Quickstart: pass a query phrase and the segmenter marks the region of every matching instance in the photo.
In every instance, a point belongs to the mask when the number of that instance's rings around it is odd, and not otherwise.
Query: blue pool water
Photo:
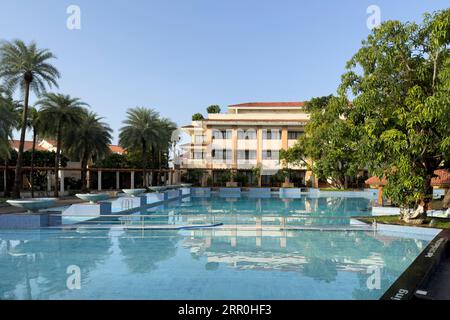
[[[160,230],[107,228],[118,222],[111,218],[102,229],[81,228],[72,230],[51,229],[0,231],[0,299],[378,299],[429,243],[431,236],[415,236],[404,234],[388,234],[376,231],[347,229],[354,216],[370,215],[371,201],[363,198],[318,198],[282,199],[275,197],[265,198],[212,196],[200,198],[189,197],[177,202],[143,211],[130,217],[140,220],[145,216],[151,225],[200,224],[214,219],[224,224],[215,228],[203,228],[184,230]],[[66,273],[73,266],[79,267],[81,281],[79,289],[69,289],[67,282],[73,275]],[[312,226],[338,226],[342,228],[331,231],[296,230],[288,227]]]

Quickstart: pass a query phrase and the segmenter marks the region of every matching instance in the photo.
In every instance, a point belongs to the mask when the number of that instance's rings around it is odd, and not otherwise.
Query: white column
[[[134,189],[135,173],[133,170],[131,173],[131,177],[130,181],[131,179],[130,189]]]
[[[65,171],[61,170],[59,175],[60,177],[60,190],[61,196],[63,195],[64,191],[64,172]]]
[[[88,168],[86,175],[86,180],[87,188],[90,189],[91,183],[90,185],[91,178],[91,174],[90,174],[91,172],[89,168],[89,165]]]
[[[51,175],[50,171],[47,171],[47,191],[50,192],[51,190]]]
[[[102,171],[98,171],[98,191],[101,191],[102,189]]]
[[[119,190],[120,188],[120,173],[118,170],[116,173],[116,189]]]

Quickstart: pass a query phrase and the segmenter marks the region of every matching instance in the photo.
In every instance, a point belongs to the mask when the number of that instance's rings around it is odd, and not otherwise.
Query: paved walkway
[[[0,214],[6,214],[23,213],[27,212],[26,210],[16,207],[11,206],[7,204],[0,204]],[[75,198],[69,197],[71,198],[66,198],[60,199],[52,206],[50,207],[58,207],[72,204],[86,202],[82,200],[74,197]]]

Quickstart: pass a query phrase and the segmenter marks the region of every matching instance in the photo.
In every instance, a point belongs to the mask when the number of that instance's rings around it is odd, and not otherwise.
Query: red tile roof
[[[386,185],[386,181],[387,182],[385,177],[382,178],[380,182],[380,180],[377,176],[373,176],[371,177],[364,182],[368,185],[374,185],[379,186],[379,185],[383,186]]]
[[[305,102],[247,102],[249,103],[244,103],[232,105],[229,105],[229,107],[303,107],[305,104]]]
[[[117,145],[109,145],[109,149],[114,153],[121,154],[123,154],[127,152],[121,147]],[[20,141],[18,140],[11,140],[10,143],[12,149],[18,150],[19,148]],[[32,141],[25,141],[24,144],[24,151],[27,151],[32,149]],[[47,149],[41,146],[37,143],[36,142],[35,149],[35,150],[40,151],[47,151]],[[50,145],[56,146],[56,142],[52,140],[46,140]]]
[[[437,177],[432,178],[431,185],[434,186],[450,186],[450,172],[447,170],[443,169],[439,169],[434,172],[437,176]],[[377,176],[373,176],[364,182],[368,185],[374,185],[379,186],[379,185],[383,186],[386,185],[386,178],[384,177],[380,180]]]
[[[56,148],[57,144],[57,141],[56,140],[48,139],[44,139],[40,142],[45,141],[49,144]]]
[[[111,152],[119,154],[121,154],[121,155],[127,152],[121,147],[117,145],[109,145],[109,150],[110,148]]]
[[[438,177],[432,178],[431,185],[434,186],[450,186],[450,172],[447,170],[443,169],[439,169],[434,172]]]
[[[21,140],[11,140],[10,143],[11,148],[17,150],[19,149],[20,141]],[[24,141],[24,151],[27,151],[32,149],[32,141]],[[45,151],[47,150],[43,148],[36,143],[35,148],[35,150],[40,151]]]

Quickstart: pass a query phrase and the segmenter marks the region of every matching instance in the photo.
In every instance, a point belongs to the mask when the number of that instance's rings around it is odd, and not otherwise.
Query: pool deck
[[[440,232],[428,245],[425,249],[405,271],[392,285],[381,298],[383,300],[431,300],[450,299],[450,261],[449,257],[450,247],[450,229],[445,229]]]
[[[441,263],[437,268],[435,272],[430,278],[428,285],[425,289],[427,293],[428,298],[432,300],[450,300],[450,256],[445,261],[441,262]]]

